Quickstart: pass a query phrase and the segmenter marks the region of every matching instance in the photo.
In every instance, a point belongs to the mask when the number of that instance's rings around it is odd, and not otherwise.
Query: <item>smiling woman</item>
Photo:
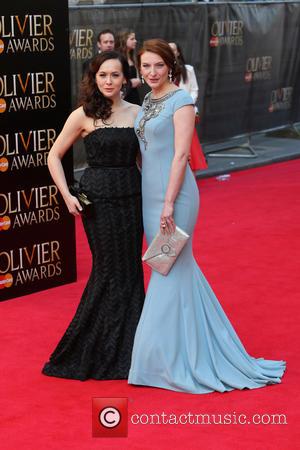
[[[70,213],[78,215],[81,209],[79,202],[69,191],[61,163],[61,159],[77,138],[82,137],[86,148],[88,165],[80,182],[80,188],[94,204],[91,216],[82,217],[93,258],[92,271],[73,320],[43,370],[46,375],[83,380],[90,378],[101,379],[127,379],[129,369],[134,335],[144,300],[143,272],[140,258],[142,241],[141,192],[141,179],[136,164],[139,148],[133,125],[139,108],[122,100],[120,93],[123,84],[128,79],[128,64],[122,56],[115,52],[106,51],[95,57],[92,61],[81,85],[80,107],[72,112],[50,151],[48,163],[51,174],[66,203]]]

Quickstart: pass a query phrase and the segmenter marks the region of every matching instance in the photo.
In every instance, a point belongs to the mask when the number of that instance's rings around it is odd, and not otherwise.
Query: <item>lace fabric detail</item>
[[[135,331],[140,317],[144,300],[144,286],[141,259],[143,236],[141,190],[141,176],[135,165],[139,144],[133,128],[111,128],[104,127],[90,133],[84,140],[88,162],[95,167],[86,168],[80,182],[81,187],[94,204],[91,217],[82,217],[93,260],[91,273],[74,317],[43,370],[44,375],[80,380],[92,379],[124,379],[128,377]]]
[[[147,142],[145,136],[145,126],[147,121],[158,116],[165,106],[164,102],[175,94],[179,89],[172,91],[161,97],[156,99],[151,97],[151,91],[145,97],[142,107],[143,114],[139,122],[136,132],[137,136],[141,139],[145,146],[145,150],[147,150]]]

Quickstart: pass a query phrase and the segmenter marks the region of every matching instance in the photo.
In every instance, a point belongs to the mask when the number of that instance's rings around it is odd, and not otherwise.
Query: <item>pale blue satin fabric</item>
[[[150,280],[143,310],[135,337],[131,366],[128,382],[132,384],[152,386],[178,391],[201,394],[216,391],[223,392],[235,389],[256,388],[280,382],[285,369],[285,361],[266,360],[249,356],[196,262],[192,252],[192,239],[190,239],[167,277],[153,271]],[[150,243],[158,231],[174,150],[174,134],[173,115],[176,110],[184,105],[193,104],[191,97],[184,90],[178,90],[169,99],[165,100],[163,109],[158,116],[147,121],[145,127],[146,149],[143,141],[140,140],[142,156],[142,185],[144,226],[147,242]],[[192,171],[187,167],[184,181],[176,200],[174,217],[177,225],[188,233],[192,235],[197,218],[199,206],[199,193]],[[143,114],[141,110],[137,118],[135,125],[136,129]]]

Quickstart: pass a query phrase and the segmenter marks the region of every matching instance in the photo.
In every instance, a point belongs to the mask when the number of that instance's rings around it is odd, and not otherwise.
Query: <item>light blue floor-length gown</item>
[[[158,387],[178,391],[201,394],[216,391],[221,392],[245,388],[254,389],[270,384],[280,383],[285,367],[285,362],[253,358],[249,356],[196,262],[192,252],[192,239],[190,239],[167,276],[152,271],[144,306],[135,337],[130,373],[128,382],[132,384]],[[174,133],[173,116],[175,111],[181,107],[193,103],[192,99],[185,91],[178,89],[157,100],[152,100],[150,94],[146,96],[143,106],[136,120],[135,128],[140,142],[142,157],[142,190],[144,227],[148,245],[152,240],[158,231],[174,152]],[[174,218],[177,225],[192,236],[197,218],[199,205],[199,193],[192,171],[187,167],[184,181],[176,199]]]

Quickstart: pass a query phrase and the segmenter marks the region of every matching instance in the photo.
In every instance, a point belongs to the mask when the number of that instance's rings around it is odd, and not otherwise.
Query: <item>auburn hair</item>
[[[158,38],[156,39],[152,39],[144,41],[141,49],[138,54],[138,64],[140,69],[141,63],[141,56],[146,52],[151,52],[156,54],[160,56],[171,71],[172,75],[173,82],[178,76],[181,72],[173,52],[169,45],[167,41]]]

